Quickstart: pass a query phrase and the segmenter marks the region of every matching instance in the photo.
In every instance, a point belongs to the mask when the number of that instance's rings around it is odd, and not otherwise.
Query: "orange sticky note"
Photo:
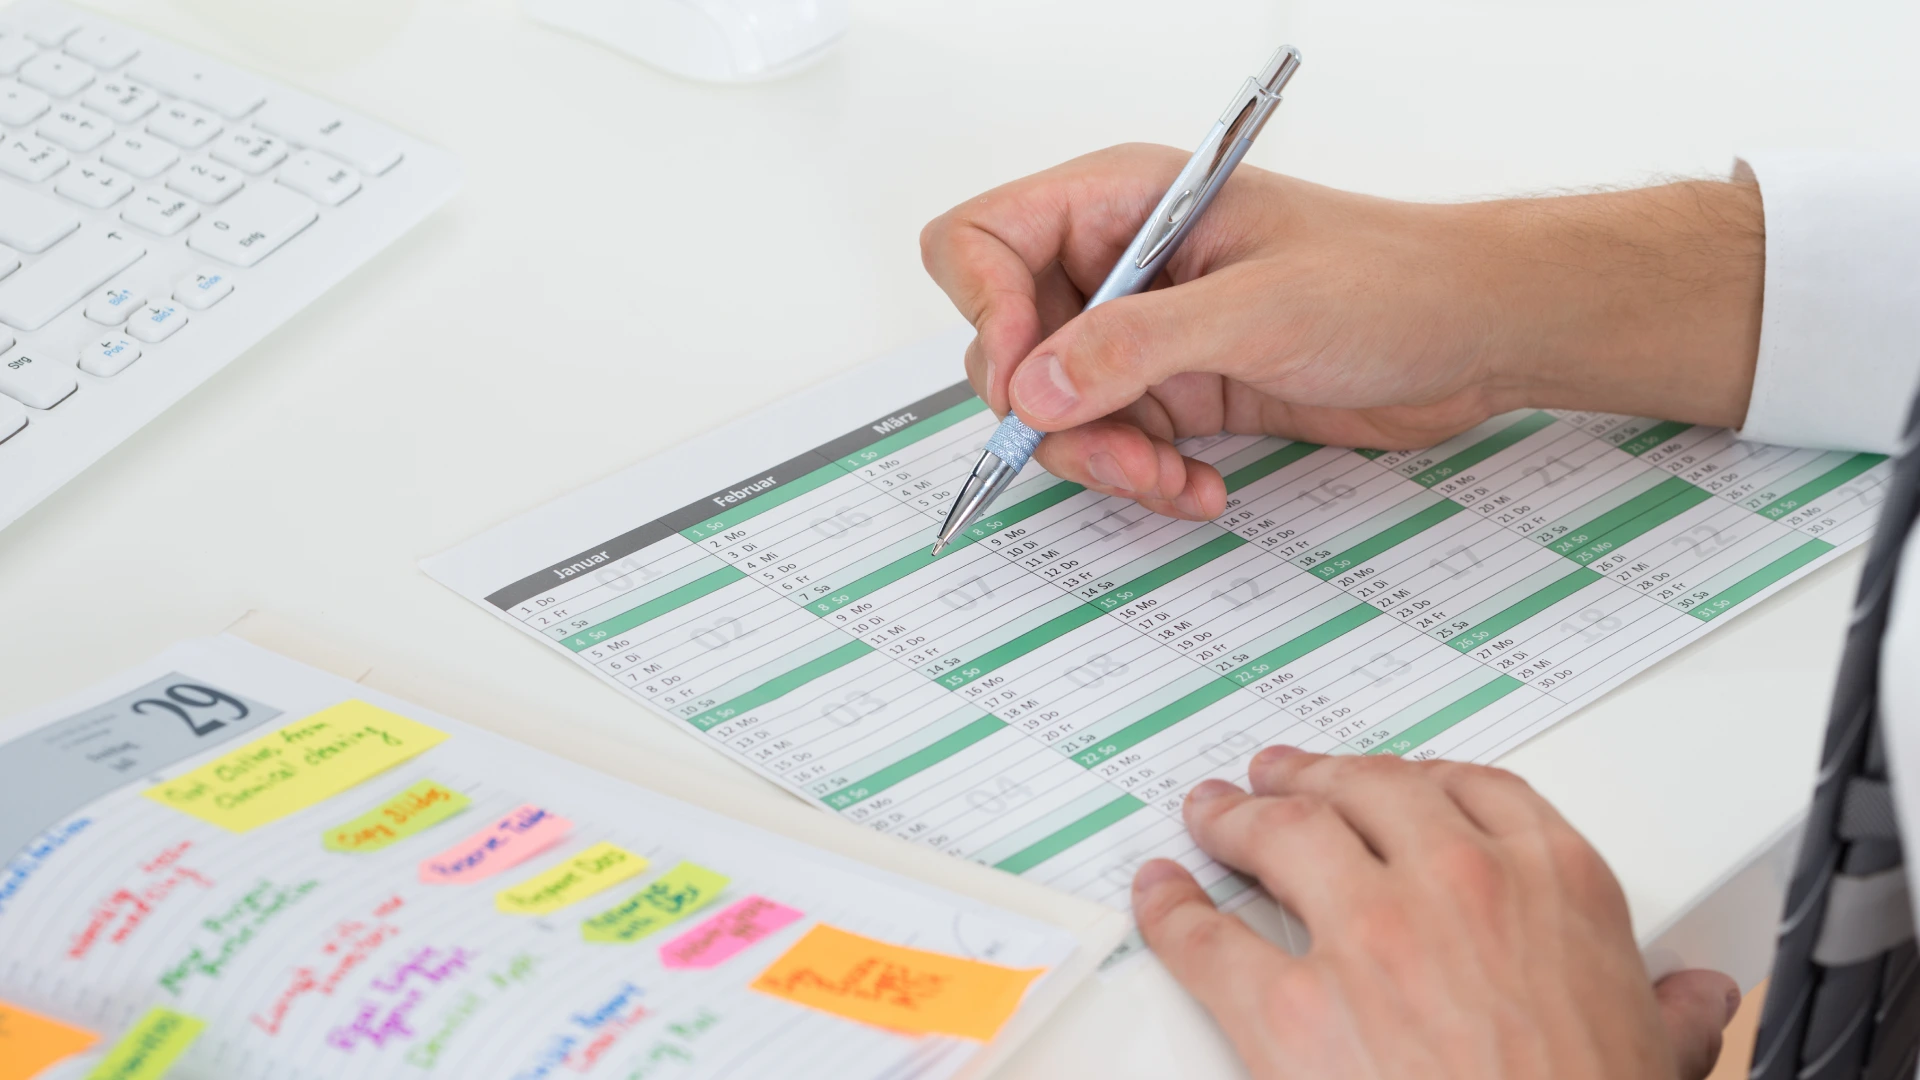
[[[752,982],[751,989],[856,1021],[911,1034],[943,1034],[984,1041],[991,1039],[1016,1011],[1030,983],[1046,969],[1018,969],[890,944],[818,924]]]
[[[98,1041],[98,1036],[39,1014],[0,1001],[0,1080],[26,1080],[39,1074],[54,1063],[89,1048]]]

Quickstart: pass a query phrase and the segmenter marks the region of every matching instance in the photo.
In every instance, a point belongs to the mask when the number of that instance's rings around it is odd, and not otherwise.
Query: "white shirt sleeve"
[[[1741,436],[1759,441],[1828,449],[1889,452],[1895,448],[1920,376],[1920,155],[1787,151],[1751,154],[1736,162],[1735,177],[1758,181],[1765,215],[1765,275],[1761,335],[1754,387]]]

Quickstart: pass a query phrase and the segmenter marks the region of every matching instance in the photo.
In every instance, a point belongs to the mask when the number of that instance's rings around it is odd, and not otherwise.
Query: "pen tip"
[[[946,545],[945,540],[936,540],[931,549],[930,557],[937,558]]]

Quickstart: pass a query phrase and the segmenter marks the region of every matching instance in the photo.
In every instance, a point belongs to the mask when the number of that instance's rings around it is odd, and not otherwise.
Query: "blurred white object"
[[[775,78],[803,68],[821,57],[844,33],[848,24],[847,0],[522,0],[522,9],[530,17],[598,41],[678,76],[709,81],[746,81]]]

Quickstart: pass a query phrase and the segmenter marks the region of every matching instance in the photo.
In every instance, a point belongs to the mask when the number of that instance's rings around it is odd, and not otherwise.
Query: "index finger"
[[[960,204],[928,224],[921,234],[922,264],[979,334],[969,353],[969,378],[997,414],[1008,409],[1007,383],[1015,367],[1049,331],[1039,289],[1050,267],[1083,295],[1090,293],[1130,241],[1168,178],[1178,171],[1179,161],[1163,148],[1125,147],[1096,153],[1001,186]],[[1053,312],[1054,322],[1064,321],[1068,313]]]

